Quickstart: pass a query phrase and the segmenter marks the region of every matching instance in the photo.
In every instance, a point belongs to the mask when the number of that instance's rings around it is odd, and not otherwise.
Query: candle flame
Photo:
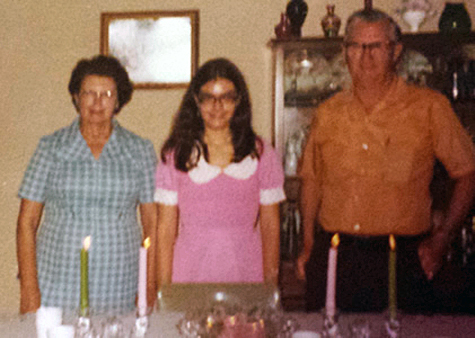
[[[89,250],[91,243],[91,236],[88,236],[84,238],[83,243],[83,249],[87,251],[88,250]]]
[[[147,249],[150,247],[151,243],[150,237],[147,237],[143,242],[143,246],[146,250]]]
[[[340,242],[339,236],[337,232],[336,234],[334,234],[331,240],[331,244],[333,248],[339,247],[338,246]]]
[[[207,326],[208,328],[212,328],[214,321],[212,317],[210,316],[208,316],[207,319]]]
[[[396,248],[396,243],[394,235],[391,234],[389,237],[389,242],[390,248],[393,252]]]

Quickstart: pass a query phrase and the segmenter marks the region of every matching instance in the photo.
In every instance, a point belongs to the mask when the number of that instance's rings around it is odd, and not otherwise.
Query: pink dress
[[[187,173],[179,171],[174,167],[172,156],[168,157],[167,163],[159,163],[156,174],[156,183],[155,202],[167,205],[179,205],[179,228],[174,250],[172,282],[177,283],[199,282],[204,283],[263,282],[262,244],[258,223],[258,213],[260,204],[275,204],[285,199],[283,188],[284,177],[281,163],[273,148],[265,142],[264,151],[259,160],[247,157],[238,163],[233,163],[223,169],[209,164],[201,157],[197,167]]]

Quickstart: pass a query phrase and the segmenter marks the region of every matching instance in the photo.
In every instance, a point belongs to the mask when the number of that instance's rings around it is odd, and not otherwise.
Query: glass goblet
[[[350,329],[351,338],[370,338],[371,336],[371,329],[369,321],[365,319],[361,318],[357,318],[351,322],[349,329]]]
[[[102,330],[102,338],[126,338],[124,328],[122,322],[118,319],[119,318],[113,317],[108,319],[103,323]]]

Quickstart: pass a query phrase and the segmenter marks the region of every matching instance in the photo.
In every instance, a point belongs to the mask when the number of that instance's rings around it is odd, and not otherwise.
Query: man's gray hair
[[[399,26],[391,16],[384,12],[376,9],[364,9],[353,13],[348,19],[345,29],[345,40],[350,36],[356,22],[361,21],[369,23],[373,23],[377,22],[386,21],[388,24],[388,35],[392,42],[400,42],[402,33]]]

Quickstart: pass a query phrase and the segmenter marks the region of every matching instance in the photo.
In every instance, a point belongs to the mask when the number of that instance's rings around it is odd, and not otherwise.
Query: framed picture
[[[101,14],[101,54],[114,56],[119,59],[127,70],[135,88],[151,89],[170,88],[182,88],[188,85],[197,67],[198,61],[199,10],[190,10],[188,11],[121,12],[107,12]]]

